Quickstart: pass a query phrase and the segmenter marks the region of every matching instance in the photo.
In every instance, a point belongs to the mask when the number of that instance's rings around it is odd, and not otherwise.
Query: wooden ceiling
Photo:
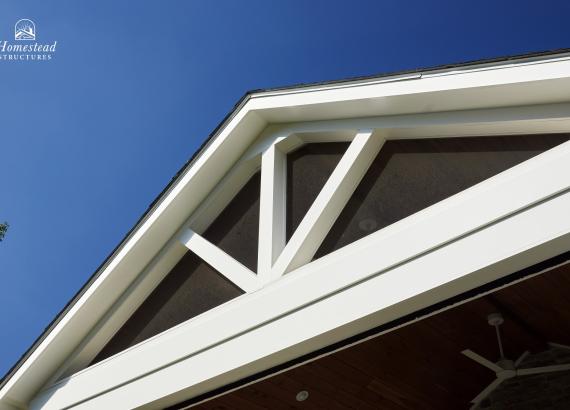
[[[570,345],[570,263],[540,275],[375,338],[193,407],[200,410],[313,409],[384,409],[388,410],[417,409],[468,409],[470,400],[495,378],[494,373],[462,355],[461,351],[468,348],[492,360],[498,359],[498,348],[493,328],[487,324],[486,318],[489,313],[500,312],[505,318],[502,333],[506,356],[515,359],[526,350],[537,352],[543,350],[549,341]],[[309,392],[308,400],[298,403],[294,397],[301,389]]]

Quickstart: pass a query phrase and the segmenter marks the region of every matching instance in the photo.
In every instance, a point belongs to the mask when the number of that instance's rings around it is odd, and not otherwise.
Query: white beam
[[[323,346],[312,344],[317,335],[323,335],[323,345],[333,343],[331,330],[377,313],[384,316],[373,323],[364,323],[357,330],[350,324],[352,334],[389,321],[566,251],[570,245],[570,219],[565,217],[570,206],[570,143],[565,143],[533,158],[447,199],[304,266],[252,295],[234,300],[83,371],[59,382],[41,394],[32,408],[53,409],[65,408],[110,391],[109,400],[117,400],[113,393],[124,392],[129,400],[143,400],[135,390],[158,398],[180,390],[172,381],[195,387],[191,394],[199,394],[224,384],[217,375],[228,375],[229,368],[215,370],[213,366],[236,366],[238,379],[245,374],[235,361],[259,360],[261,368],[247,369],[250,375],[268,365],[266,355],[284,351],[297,357]],[[143,390],[136,381],[153,373],[164,383],[160,385],[153,376]],[[179,365],[183,368],[184,377],[180,380],[172,375],[161,377]],[[215,350],[230,345],[230,340],[239,343],[227,351]],[[277,364],[287,359],[280,355],[272,363]],[[335,335],[340,339],[351,336],[350,332]],[[268,349],[272,343],[272,352],[261,352],[259,348]],[[311,320],[301,318],[312,310]],[[217,381],[207,386],[203,382],[213,379]],[[265,342],[261,342],[260,332],[265,332]],[[311,342],[299,350],[303,340]],[[533,256],[522,256],[528,250]],[[247,360],[245,354],[255,355]],[[545,249],[539,245],[550,243]]]
[[[275,263],[273,276],[278,277],[310,261],[354,191],[383,144],[384,139],[378,135],[373,135],[373,131],[367,130],[358,133],[311,206]]]
[[[246,292],[252,292],[259,289],[258,276],[242,264],[216,246],[211,243],[201,236],[190,229],[189,229],[182,234],[180,240],[184,245],[232,282]]]
[[[386,323],[566,251],[570,245],[570,219],[564,217],[570,204],[570,193],[550,199],[458,238],[454,241],[384,270],[382,258],[378,258],[378,249],[386,249],[386,255],[396,247],[380,235],[372,234],[364,246],[345,248],[319,259],[312,270],[307,266],[253,295],[221,307],[206,322],[203,317],[188,322],[56,385],[39,395],[29,408],[46,410],[72,407],[82,409],[97,409],[120,403],[122,408],[135,408],[152,402],[152,407],[161,408],[214,389],[376,326]],[[331,281],[338,285],[340,280],[353,285],[343,286],[340,291],[330,293]],[[298,303],[312,293],[318,293],[322,296],[310,303]],[[433,231],[423,231],[422,236],[429,236]],[[440,215],[435,219],[445,219],[445,215]],[[353,276],[359,276],[355,284]]]
[[[286,238],[286,183],[287,164],[286,156],[276,145],[272,145],[263,153],[262,158],[259,231],[258,275],[264,283],[271,279],[270,275],[273,264],[285,246]]]

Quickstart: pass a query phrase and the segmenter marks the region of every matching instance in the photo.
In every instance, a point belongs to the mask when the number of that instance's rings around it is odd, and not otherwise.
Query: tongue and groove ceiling
[[[342,410],[346,409],[379,410],[448,410],[469,409],[471,400],[496,377],[493,372],[461,354],[462,349],[470,349],[494,361],[499,359],[495,330],[487,324],[487,314],[501,312],[505,319],[501,329],[506,358],[517,358],[526,350],[530,351],[530,358],[549,349],[548,342],[570,346],[570,263],[547,272],[382,335],[192,407],[197,410],[287,410],[295,409]],[[511,381],[522,386],[509,400],[511,404],[500,409],[525,409],[566,410],[570,398],[562,386],[570,387],[570,370],[541,376],[522,376]],[[547,378],[561,388],[558,398],[545,396],[540,392]],[[296,400],[297,392],[307,390],[309,398],[301,403]],[[563,363],[570,362],[570,350],[564,349],[559,356]],[[537,388],[525,388],[521,378],[536,378],[530,384]],[[171,408],[183,409],[190,401]],[[483,402],[481,410],[485,409],[488,403]]]

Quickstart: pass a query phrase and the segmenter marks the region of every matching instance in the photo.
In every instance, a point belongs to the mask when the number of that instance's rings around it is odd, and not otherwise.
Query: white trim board
[[[467,190],[296,270],[279,281],[223,307],[211,315],[204,315],[182,324],[60,382],[43,394],[45,408],[59,408],[74,405],[92,396],[93,404],[117,390],[111,386],[126,386],[138,383],[139,375],[154,376],[186,360],[202,360],[206,353],[239,339],[249,339],[250,334],[267,328],[276,339],[273,343],[289,343],[301,350],[301,330],[294,336],[289,328],[280,330],[274,326],[294,315],[296,329],[310,329],[316,332],[311,338],[323,333],[331,334],[338,327],[351,326],[350,322],[343,322],[340,306],[367,304],[379,304],[388,309],[392,304],[400,306],[407,299],[399,296],[425,284],[425,290],[449,292],[449,283],[445,281],[431,288],[439,270],[446,271],[455,279],[469,282],[468,268],[459,268],[462,264],[483,264],[477,269],[484,269],[491,255],[504,255],[493,263],[498,263],[524,250],[542,246],[546,237],[553,241],[563,238],[561,243],[570,248],[567,235],[570,231],[570,220],[562,217],[570,203],[570,179],[570,143],[565,143]],[[360,300],[347,300],[344,292],[377,279],[384,284],[383,297],[369,287],[371,297],[359,296]],[[321,303],[337,299],[342,300],[336,309],[319,312],[321,323],[304,322],[297,316]],[[483,242],[463,248],[464,255],[446,255],[447,263],[429,265],[432,255],[454,249],[459,244],[471,243],[474,238],[485,238]],[[435,271],[434,277],[425,274],[404,280],[387,273],[407,268],[411,264],[424,271]],[[226,352],[217,356],[224,359],[220,366],[230,365],[231,355]],[[210,371],[194,364],[194,374]],[[320,329],[330,315],[331,328]],[[232,351],[241,360],[249,352]],[[385,256],[378,258],[378,249],[385,249]],[[258,353],[260,341],[253,344]],[[375,313],[370,311],[359,318]],[[453,295],[446,294],[441,300]],[[457,259],[457,264],[448,262]],[[511,272],[502,272],[498,277]],[[492,245],[493,252],[487,248]]]
[[[209,347],[124,384],[101,379],[101,373],[121,379],[125,373],[133,370],[138,374],[144,374],[142,368],[156,359],[160,361],[164,351],[152,340],[138,352],[128,351],[118,357],[116,363],[105,362],[73,377],[43,393],[31,407],[48,409],[74,406],[78,408],[106,408],[113,404],[131,408],[151,403],[153,408],[161,407],[215,388],[242,377],[316,349],[328,343],[343,339],[371,327],[382,324],[522,268],[519,264],[524,259],[537,262],[560,253],[570,247],[570,222],[560,223],[560,214],[570,206],[570,194],[565,194],[506,219],[441,248],[390,269],[307,306],[253,328],[245,333]],[[200,323],[191,321],[171,332],[168,339],[161,342],[163,348],[179,349],[194,338]],[[335,259],[323,267],[322,274],[345,274],[350,266]],[[354,256],[368,262],[377,259],[376,246]],[[248,313],[239,308],[234,314],[224,311],[238,321],[237,315]],[[118,387],[111,390],[97,390],[110,383]],[[485,256],[482,260],[472,252],[477,248]],[[535,238],[519,233],[534,231]],[[425,275],[426,270],[432,271],[434,275]],[[140,354],[145,363],[135,358]],[[327,333],[326,340],[318,336]],[[520,234],[513,238],[513,230]],[[154,354],[152,343],[157,346]],[[212,332],[220,327],[211,327]]]
[[[542,269],[535,264],[538,270],[518,278],[514,278],[491,288],[483,286],[489,290],[484,290],[480,287],[475,289],[482,291],[453,302],[449,299],[443,302],[445,306],[432,309],[428,305],[428,311],[422,310],[419,317],[417,311],[407,316],[400,317],[395,321],[367,329],[367,335],[360,333],[355,340],[345,339],[338,343],[326,346],[319,350],[315,350],[316,355],[304,356],[302,361],[294,360],[281,366],[273,372],[264,372],[265,374],[248,381],[242,383],[238,380],[231,388],[226,389],[222,385],[222,391],[218,392],[214,391],[207,392],[199,396],[200,397],[196,402],[191,398],[176,404],[182,409],[188,409],[236,391],[304,365],[358,345],[386,334],[400,329],[462,305],[536,277],[570,263],[568,260],[557,263],[551,259],[553,264]],[[520,266],[524,266],[523,257],[521,253],[516,256]],[[520,270],[512,274],[518,276]],[[527,259],[530,253],[525,253]],[[528,263],[533,263],[531,258]],[[553,346],[557,343],[549,343]],[[190,401],[191,403],[181,404]],[[505,260],[503,264],[508,264]],[[403,318],[407,320],[397,320]],[[374,332],[369,333],[370,329]]]
[[[284,155],[305,143],[337,141],[351,141],[358,132],[352,129],[362,123],[377,126],[376,133],[379,140],[392,129],[402,124],[415,125],[418,130],[429,131],[434,122],[441,126],[447,120],[447,127],[451,127],[453,136],[461,135],[466,126],[485,121],[477,127],[481,135],[496,135],[491,132],[496,131],[497,127],[526,127],[538,121],[543,132],[558,130],[557,126],[564,122],[564,115],[570,114],[570,105],[558,104],[552,106],[520,107],[512,109],[501,109],[501,114],[497,115],[493,110],[479,110],[475,112],[456,112],[420,115],[349,120],[342,120],[334,122],[313,122],[269,127],[244,155],[244,159],[239,161],[220,182],[192,216],[187,224],[193,230],[203,231],[245,183],[259,168],[261,155],[265,158],[265,164],[262,168],[260,216],[260,263],[263,259],[264,247],[272,242],[265,239],[267,234],[264,227],[269,221],[277,226],[281,226],[281,230],[274,233],[281,251],[285,247],[284,218],[284,208],[279,209],[279,197],[284,204],[285,187],[286,181]],[[96,346],[103,347],[101,340],[108,340],[130,315],[135,307],[145,299],[139,297],[133,302],[126,304],[127,310],[117,305],[109,319],[109,325],[102,323],[96,329],[96,333],[87,337],[95,341],[88,343],[89,348],[72,356],[48,385],[59,379],[60,374],[67,376],[82,368],[94,358],[97,352]],[[267,283],[280,277],[285,270],[278,264],[274,267],[265,262],[266,266],[260,267],[257,278],[258,283],[247,287],[247,291],[253,291]],[[157,283],[169,270],[164,270],[145,274],[152,275],[157,279],[147,279],[142,285],[144,294],[148,294],[150,287],[144,283]],[[346,174],[346,169],[330,182],[336,185]],[[358,185],[358,177],[349,185],[352,190]],[[372,158],[379,146],[367,153]],[[276,158],[280,158],[278,167],[273,163]],[[369,165],[364,160],[362,171]],[[233,275],[224,275],[233,282]],[[321,234],[326,234],[327,229],[321,229]],[[136,293],[133,287],[127,292]],[[235,282],[239,287],[244,288],[241,283]],[[239,267],[240,263],[234,260],[234,264]],[[314,241],[313,245],[317,246],[318,241]],[[320,216],[320,210],[314,214]],[[269,206],[266,201],[272,201]],[[327,126],[332,128],[327,131]]]
[[[252,153],[258,135],[270,124],[292,122],[320,123],[321,131],[328,121],[328,129],[333,130],[339,118],[351,118],[359,124],[351,129],[383,127],[365,124],[364,117],[377,117],[374,121],[399,120],[399,127],[384,127],[387,138],[426,133],[418,122],[411,121],[415,115],[427,120],[427,113],[441,119],[428,128],[432,135],[441,136],[442,132],[452,133],[459,129],[462,135],[477,135],[484,128],[490,134],[494,132],[510,134],[568,131],[568,115],[552,104],[569,103],[570,61],[567,57],[547,57],[530,61],[501,63],[480,67],[476,66],[435,73],[422,73],[404,80],[400,77],[348,82],[344,84],[253,94],[242,103],[121,246],[102,268],[91,284],[77,299],[0,389],[0,407],[13,408],[24,407],[101,321],[140,277],[140,273],[153,266],[153,259],[163,248],[167,253],[180,228],[209,194],[246,152]],[[479,120],[465,119],[459,123],[452,119],[462,115],[450,113],[465,110],[479,111]],[[485,120],[481,112],[502,108],[491,122]],[[515,108],[549,103],[544,113],[540,108]]]

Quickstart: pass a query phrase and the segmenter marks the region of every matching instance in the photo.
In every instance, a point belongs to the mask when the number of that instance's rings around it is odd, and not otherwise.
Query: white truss
[[[570,219],[565,217],[570,209],[570,143],[566,143],[319,259],[310,260],[386,139],[570,132],[570,108],[567,90],[570,59],[543,63],[528,63],[494,69],[482,68],[460,73],[420,75],[409,79],[257,95],[231,117],[223,129],[149,215],[94,282],[0,392],[0,410],[29,406],[33,409],[79,408],[84,409],[114,408],[161,407],[200,394],[415,311],[570,249]],[[101,347],[112,337],[189,248],[247,293],[86,369]],[[353,141],[287,245],[285,239],[286,154],[305,142]],[[262,168],[257,275],[200,236],[256,171]]]
[[[381,295],[382,286],[392,290],[384,295],[383,302],[386,306],[437,286],[438,274],[407,281],[403,272],[411,265],[396,268],[404,261],[420,261],[419,269],[429,269],[427,251],[465,242],[459,256],[443,252],[446,258],[458,258],[469,265],[469,255],[475,247],[486,256],[477,258],[478,264],[461,268],[447,261],[447,272],[457,279],[467,270],[493,265],[492,247],[501,250],[496,241],[504,241],[494,227],[495,221],[507,220],[502,225],[526,234],[519,237],[523,242],[510,244],[517,253],[530,238],[527,233],[533,223],[533,204],[548,201],[541,209],[539,236],[555,239],[558,232],[569,232],[570,228],[552,220],[554,231],[549,233],[545,216],[549,214],[553,216],[570,206],[570,179],[570,143],[565,143],[422,211],[317,260],[311,262],[311,258],[383,144],[385,139],[381,130],[342,132],[342,140],[353,140],[287,245],[284,238],[285,214],[283,205],[286,181],[285,148],[291,150],[308,141],[314,142],[318,134],[294,133],[276,138],[259,153],[236,165],[197,211],[197,215],[208,214],[210,223],[217,216],[210,209],[220,212],[257,169],[260,163],[262,172],[259,254],[259,273],[254,273],[191,229],[199,219],[193,215],[178,236],[178,240],[247,293],[258,292],[287,273],[292,278],[258,296],[250,309],[255,309],[261,298],[269,297],[264,314],[250,312],[246,295],[210,311],[212,319],[231,314],[235,319],[218,323],[207,320],[207,313],[170,331],[187,332],[189,338],[183,345],[187,356],[189,345],[198,352],[217,340],[223,340],[247,328],[254,328],[270,318],[280,317],[295,308],[375,277],[379,284],[377,288],[370,282],[361,297],[368,292]],[[149,369],[153,366],[143,359],[155,345],[160,347],[160,361],[169,361],[182,354],[177,347],[179,341],[167,348],[162,341],[158,346],[153,337],[148,343],[133,347],[118,357],[108,359],[78,377],[67,379],[65,383],[91,385],[117,366],[123,368],[133,361],[132,355],[141,355],[140,365]],[[67,397],[63,403],[54,398],[58,396],[56,382],[50,401],[55,407],[74,399]],[[555,253],[568,245],[566,236],[561,245],[554,245],[548,252]],[[475,245],[469,245],[474,232],[478,232],[479,242]],[[138,367],[129,371],[134,375],[145,370]],[[432,266],[442,271],[441,262],[432,262]],[[377,258],[377,249],[383,249],[383,258]],[[119,382],[111,377],[107,382],[110,386]],[[201,223],[195,229],[203,230],[208,226]],[[111,403],[94,401],[101,407]],[[226,189],[233,186],[231,196]]]

